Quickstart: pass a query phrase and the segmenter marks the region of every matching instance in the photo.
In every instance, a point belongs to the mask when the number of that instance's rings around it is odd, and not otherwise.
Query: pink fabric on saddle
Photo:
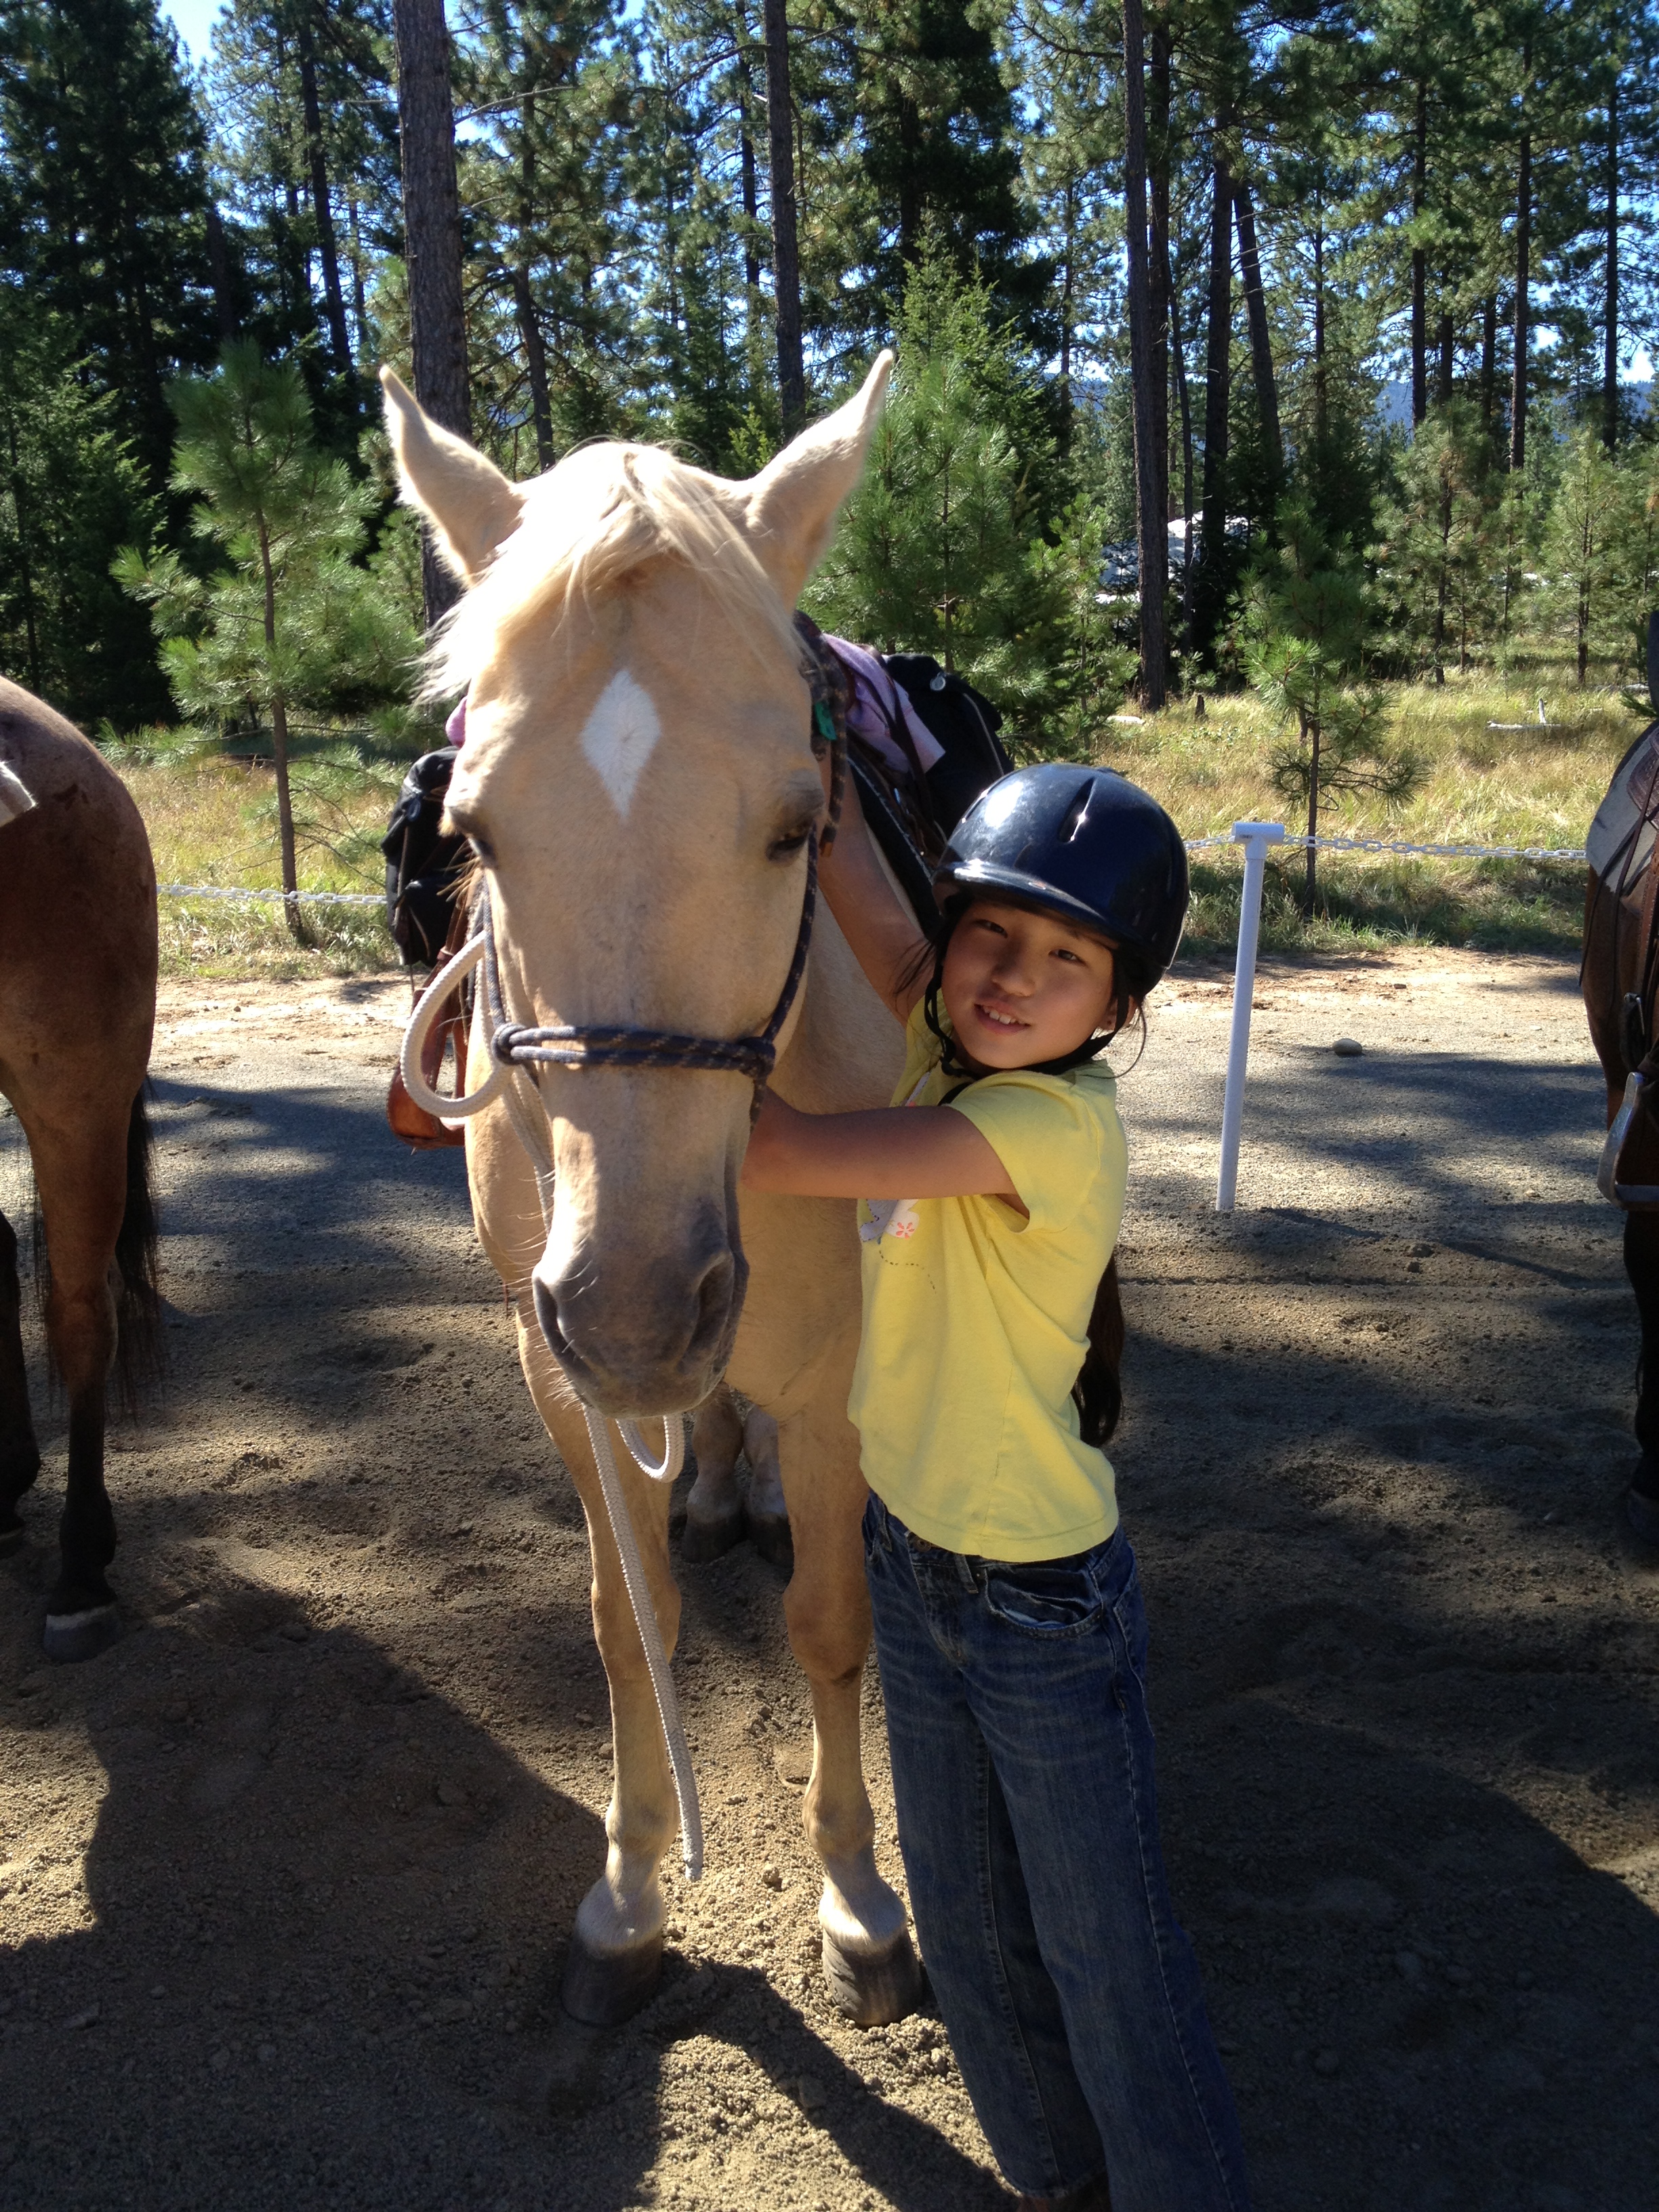
[[[877,655],[866,647],[826,633],[822,641],[833,649],[849,677],[853,696],[847,716],[848,726],[878,750],[899,778],[908,777],[912,767],[891,726],[901,717],[924,773],[943,757],[943,747],[922,723]]]
[[[445,726],[445,738],[449,744],[459,749],[464,744],[465,737],[467,705],[467,698],[464,696],[447,720]]]

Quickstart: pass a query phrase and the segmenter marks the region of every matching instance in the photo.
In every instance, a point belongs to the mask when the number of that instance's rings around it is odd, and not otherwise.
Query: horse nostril
[[[562,1362],[569,1356],[570,1347],[558,1321],[556,1287],[547,1281],[538,1268],[532,1273],[532,1284],[534,1307],[543,1337],[555,1358]]]
[[[696,1317],[688,1345],[688,1357],[694,1360],[705,1355],[729,1326],[738,1281],[738,1263],[730,1249],[716,1254],[706,1268],[696,1287]]]

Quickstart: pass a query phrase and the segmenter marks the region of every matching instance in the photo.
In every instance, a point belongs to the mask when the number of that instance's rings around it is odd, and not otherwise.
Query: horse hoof
[[[926,1985],[925,1973],[907,1931],[885,1951],[872,1957],[848,1954],[835,1945],[827,1935],[823,1939],[823,1966],[834,2003],[857,2025],[866,2027],[893,2023],[915,2011],[922,2001]]]
[[[592,2027],[611,2027],[628,2020],[654,1994],[660,1975],[664,1942],[659,1933],[642,1945],[623,1953],[596,1953],[573,1936],[560,1997],[563,2010],[576,2021]]]
[[[120,1638],[122,1627],[117,1606],[112,1602],[72,1613],[46,1614],[43,1642],[45,1656],[52,1661],[77,1663],[96,1656]]]
[[[757,1553],[771,1565],[787,1573],[793,1573],[793,1535],[787,1514],[745,1513],[745,1528]]]
[[[688,1564],[706,1564],[719,1559],[742,1541],[744,1531],[743,1510],[740,1504],[707,1519],[694,1517],[689,1510],[680,1543],[681,1558]]]
[[[1637,1537],[1645,1544],[1659,1547],[1659,1498],[1649,1496],[1632,1486],[1626,1492],[1624,1503],[1625,1516],[1629,1526]]]

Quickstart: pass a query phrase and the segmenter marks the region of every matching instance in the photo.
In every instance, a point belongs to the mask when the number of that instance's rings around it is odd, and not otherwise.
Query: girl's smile
[[[1103,939],[1070,925],[1055,915],[993,898],[976,898],[956,926],[945,956],[941,993],[959,1051],[969,1064],[985,1071],[1034,1066],[1066,1055],[1114,1021],[1115,975],[1113,949]]]

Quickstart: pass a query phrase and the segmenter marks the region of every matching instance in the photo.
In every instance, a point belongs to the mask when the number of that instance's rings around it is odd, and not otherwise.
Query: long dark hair
[[[1103,1449],[1117,1429],[1122,1407],[1121,1370],[1125,1330],[1115,1252],[1108,1262],[1097,1290],[1088,1324],[1085,1353],[1071,1395],[1079,1410],[1080,1435],[1085,1442]],[[1163,972],[1146,953],[1132,945],[1114,945],[1114,994],[1110,1026],[1059,1060],[1035,1065],[1031,1072],[1060,1074],[1093,1061],[1125,1029],[1138,1026],[1145,1046],[1145,999]],[[957,895],[946,903],[932,933],[901,984],[908,989],[930,965],[931,974],[924,996],[924,1019],[940,1047],[942,1066],[947,1074],[960,1078],[941,1103],[950,1103],[980,1078],[956,1056],[951,1036],[940,1018],[940,994],[946,952],[954,930],[973,901],[969,895]],[[1024,904],[1022,901],[997,895],[1001,903]]]

